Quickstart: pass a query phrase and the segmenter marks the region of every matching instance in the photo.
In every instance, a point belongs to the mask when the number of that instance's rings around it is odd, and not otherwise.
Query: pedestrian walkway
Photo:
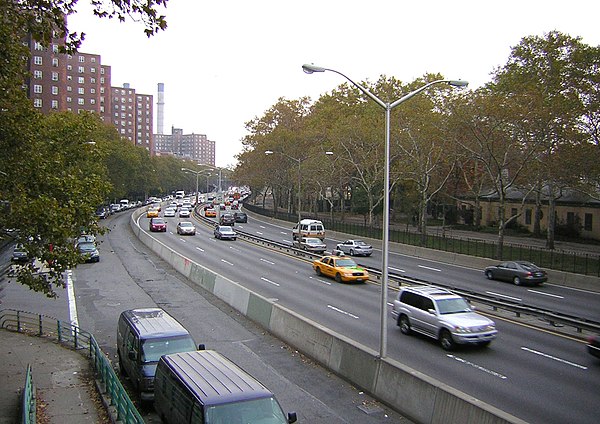
[[[88,358],[84,355],[60,345],[56,342],[42,337],[32,336],[0,328],[0,361],[3,365],[0,369],[0,424],[12,424],[20,422],[20,411],[21,393],[25,383],[27,364],[31,365],[34,386],[36,390],[37,412],[37,424],[55,423],[66,424],[109,423],[110,421],[104,411],[101,401],[94,384],[93,373]]]

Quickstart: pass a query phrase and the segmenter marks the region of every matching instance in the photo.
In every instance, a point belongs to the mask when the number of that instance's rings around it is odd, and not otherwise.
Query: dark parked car
[[[166,232],[167,230],[167,224],[165,220],[161,218],[151,218],[150,221],[149,226],[149,230],[152,232]]]
[[[591,336],[588,338],[588,342],[587,347],[589,353],[594,356],[600,358],[600,335],[594,335],[596,336]]]
[[[233,229],[231,226],[225,225],[217,225],[214,230],[214,237],[218,239],[223,239],[236,240],[237,236],[237,234]]]
[[[219,221],[220,225],[226,225],[233,226],[235,223],[235,218],[233,214],[229,213],[224,213],[220,215]]]
[[[96,209],[95,215],[100,219],[106,219],[110,214],[110,212],[108,208],[104,206],[102,206]]]
[[[97,248],[94,242],[85,241],[77,244],[77,247],[85,262],[99,262],[100,256]]]
[[[14,246],[12,255],[11,260],[12,262],[21,263],[26,263],[30,261],[30,259],[27,253],[22,244],[19,243]]]
[[[248,218],[246,213],[244,212],[235,212],[234,214],[235,222],[238,223],[246,223],[248,222]]]
[[[515,285],[530,284],[538,285],[547,281],[547,273],[531,262],[523,261],[509,261],[493,266],[487,267],[484,271],[485,276],[490,280],[494,279],[506,281],[514,283]]]

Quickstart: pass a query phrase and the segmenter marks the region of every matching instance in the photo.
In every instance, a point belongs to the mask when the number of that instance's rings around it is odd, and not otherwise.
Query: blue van
[[[252,424],[283,424],[296,422],[297,416],[295,412],[288,413],[286,417],[274,395],[263,385],[232,362],[214,350],[199,351],[178,353],[164,356],[160,359],[156,372],[154,406],[155,410],[166,424]]]
[[[120,373],[129,377],[133,385],[140,395],[142,401],[149,401],[153,400],[154,378],[158,361],[162,355],[187,351],[193,351],[204,346],[197,346],[194,340],[187,330],[174,318],[160,308],[129,309],[121,313],[118,323],[117,346]]]

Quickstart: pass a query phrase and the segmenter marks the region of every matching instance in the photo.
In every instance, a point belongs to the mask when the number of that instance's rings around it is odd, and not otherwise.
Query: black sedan
[[[248,218],[246,213],[244,212],[235,212],[234,214],[235,222],[238,223],[246,223],[248,222]]]
[[[600,335],[596,335],[594,336],[590,336],[588,339],[587,349],[590,354],[596,357],[600,358]]]
[[[491,280],[493,279],[506,281],[514,283],[516,285],[527,284],[538,285],[547,281],[547,273],[531,262],[523,261],[508,261],[497,265],[488,267],[483,271],[486,277]]]

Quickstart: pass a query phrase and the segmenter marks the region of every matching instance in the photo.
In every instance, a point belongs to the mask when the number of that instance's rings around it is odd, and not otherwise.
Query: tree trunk
[[[541,224],[542,212],[541,191],[539,188],[539,183],[536,190],[535,201],[534,220],[533,235],[536,237],[541,237]]]
[[[502,260],[503,252],[503,248],[505,224],[505,208],[504,199],[502,195],[500,197],[500,201],[498,223],[498,240],[496,254],[496,259]]]
[[[555,204],[554,187],[552,183],[549,186],[548,211],[548,218],[547,220],[548,224],[547,233],[546,248],[551,250],[555,249],[555,215]]]

